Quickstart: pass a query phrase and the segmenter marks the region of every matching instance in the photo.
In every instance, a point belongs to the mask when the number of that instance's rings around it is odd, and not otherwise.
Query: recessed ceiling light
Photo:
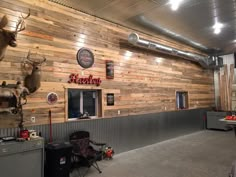
[[[169,0],[169,4],[171,5],[171,9],[174,11],[176,11],[179,7],[181,3],[183,0]]]
[[[223,24],[218,22],[216,22],[213,26],[214,32],[215,34],[219,34],[220,33],[222,28],[223,28]]]
[[[216,28],[215,30],[214,28],[214,33],[217,34],[218,34],[222,31],[221,30],[220,28]]]
[[[215,29],[224,27],[223,26],[223,24],[218,22],[216,22],[213,27]]]

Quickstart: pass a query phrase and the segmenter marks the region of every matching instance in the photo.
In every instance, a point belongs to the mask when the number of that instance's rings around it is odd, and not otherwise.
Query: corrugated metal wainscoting
[[[91,139],[95,140],[99,142],[105,142],[114,148],[116,153],[121,153],[133,149],[141,147],[172,138],[202,130],[204,129],[204,116],[206,113],[207,109],[195,109],[191,110],[186,110],[169,112],[157,113],[141,115],[136,115],[132,116],[111,118],[76,121],[63,123],[53,124],[52,128],[53,130],[53,141],[68,141],[69,134],[77,130],[85,130],[91,132]],[[43,137],[48,141],[49,137],[49,125],[40,125],[38,126],[27,127],[27,129],[33,129],[37,131],[37,132],[41,132]],[[18,129],[16,128],[5,128],[0,130],[0,136],[16,136]]]

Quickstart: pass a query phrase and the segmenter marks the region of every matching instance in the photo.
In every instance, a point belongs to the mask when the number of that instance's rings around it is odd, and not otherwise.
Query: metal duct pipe
[[[182,51],[177,49],[166,46],[158,43],[143,39],[139,38],[138,34],[134,33],[131,33],[128,37],[128,41],[133,45],[145,48],[167,54],[180,57],[191,61],[199,63],[203,68],[210,69],[215,69],[219,67],[218,64],[217,60],[220,59],[217,57],[210,57],[212,56],[207,57],[191,53],[186,51]]]
[[[199,49],[204,52],[208,53],[211,50],[205,46],[201,44],[191,40],[185,37],[167,29],[160,25],[148,19],[145,16],[141,15],[137,15],[139,16],[135,17],[135,21],[139,24],[140,24],[145,27],[159,33],[169,37],[173,39],[181,42],[191,46],[195,48]]]

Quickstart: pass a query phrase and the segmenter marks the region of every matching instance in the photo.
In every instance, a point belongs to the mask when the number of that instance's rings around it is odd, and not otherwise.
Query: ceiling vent
[[[170,47],[154,42],[147,40],[139,38],[138,34],[134,33],[131,33],[128,37],[128,41],[132,44],[136,46],[160,52],[166,54],[183,58],[190,61],[195,62],[201,65],[203,68],[208,69],[217,69],[221,67],[222,67],[222,58],[214,56],[205,56],[199,55],[185,51],[183,51]]]

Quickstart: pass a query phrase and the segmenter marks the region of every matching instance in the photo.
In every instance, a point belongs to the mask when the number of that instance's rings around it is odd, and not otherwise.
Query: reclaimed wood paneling
[[[234,64],[230,64],[229,67],[229,72],[227,65],[224,65],[224,68],[223,66],[218,74],[219,82],[220,103],[220,109],[226,111],[233,111],[234,109],[234,107],[232,107],[232,92],[233,88],[234,72]]]
[[[6,80],[9,83],[14,83],[18,80],[23,80],[25,76],[22,70],[22,60],[26,57],[28,50],[39,55],[43,55],[47,58],[47,62],[42,65],[42,79],[41,88],[35,93],[28,96],[28,102],[24,107],[24,117],[26,125],[31,125],[30,119],[31,115],[37,118],[35,124],[46,124],[49,122],[48,115],[48,110],[52,109],[52,123],[65,122],[65,88],[71,86],[79,88],[97,88],[94,86],[81,86],[67,83],[69,74],[74,73],[83,74],[85,76],[93,75],[102,79],[102,83],[99,87],[102,91],[103,109],[103,118],[151,113],[167,111],[172,111],[176,109],[175,100],[175,95],[176,91],[188,91],[189,95],[189,109],[214,106],[214,101],[213,72],[211,71],[202,69],[198,64],[176,57],[166,55],[132,46],[128,43],[127,38],[130,33],[135,31],[71,9],[62,6],[45,0],[14,0],[10,1],[6,0],[0,0],[0,18],[7,13],[10,22],[8,28],[13,28],[21,12],[26,13],[31,8],[31,15],[26,22],[26,30],[18,33],[18,46],[15,48],[8,47],[6,57],[0,63],[0,81]],[[78,65],[75,57],[77,52],[82,47],[87,47],[93,51],[95,58],[95,63],[93,67],[85,70]],[[180,43],[159,35],[155,36],[139,33],[141,37],[149,39],[176,48],[196,53],[202,53],[195,49]],[[0,114],[0,127],[8,127],[17,126],[18,122],[18,118],[16,115]],[[114,60],[114,79],[106,79],[106,60]],[[59,102],[54,105],[48,105],[46,101],[46,96],[51,91],[56,92],[59,96]],[[106,93],[114,93],[115,97],[115,106],[106,106]],[[129,57],[124,56],[128,51],[133,55]],[[156,61],[157,57],[163,61],[159,63]],[[120,115],[117,114],[119,109]]]

